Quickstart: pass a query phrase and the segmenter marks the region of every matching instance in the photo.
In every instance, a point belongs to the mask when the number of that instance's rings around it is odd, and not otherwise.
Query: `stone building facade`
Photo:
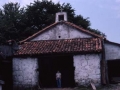
[[[37,58],[31,58],[27,57],[29,58],[21,58],[17,59],[19,58],[14,58],[13,61],[13,72],[14,70],[13,74],[14,78],[13,76],[13,82],[14,80],[13,85],[17,85],[15,86],[20,85],[21,85],[21,88],[23,84],[24,85],[28,87],[31,87],[31,85],[34,86],[38,84],[37,80],[38,82],[38,72],[37,74],[36,70],[38,67]]]
[[[86,55],[75,55],[74,58],[75,74],[75,82],[76,82],[81,85],[89,85],[91,80],[94,80],[94,83],[96,83],[96,85],[100,85],[101,82],[100,77],[101,73],[100,75],[100,66],[101,56],[98,54],[88,54]]]
[[[62,80],[63,82],[63,87],[67,87],[79,85],[88,86],[91,82],[95,83],[96,87],[102,84],[106,84],[108,79],[107,66],[106,61],[112,59],[120,59],[119,54],[120,45],[117,45],[113,43],[111,43],[103,37],[99,35],[95,34],[76,25],[67,21],[67,14],[62,12],[56,14],[56,22],[36,33],[24,40],[20,41],[20,46],[21,48],[14,54],[13,63],[13,86],[14,88],[19,87],[35,87],[39,85],[41,86],[39,87],[56,87],[55,81],[54,79],[54,75],[57,70],[57,69],[61,70],[64,79]],[[63,15],[64,19],[59,21],[59,15]],[[69,85],[65,83],[64,78],[68,82],[70,82]],[[49,86],[45,81],[47,80],[52,82],[49,82]],[[45,72],[49,75],[47,77],[46,74],[42,74]]]

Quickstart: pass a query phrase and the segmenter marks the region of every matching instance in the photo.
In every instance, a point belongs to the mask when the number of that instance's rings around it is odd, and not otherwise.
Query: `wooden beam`
[[[96,90],[96,87],[95,86],[91,81],[90,85],[91,83],[92,90]]]

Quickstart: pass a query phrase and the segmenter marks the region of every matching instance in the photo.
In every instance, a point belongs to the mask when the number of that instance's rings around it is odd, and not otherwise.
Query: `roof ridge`
[[[105,42],[106,42],[118,45],[120,46],[120,43],[115,43],[117,42],[110,41],[106,39]]]
[[[103,38],[104,40],[104,37],[95,33],[92,32],[86,29],[84,29],[84,28],[77,25],[73,23],[69,22],[64,22],[68,24],[72,24],[72,26],[74,26],[76,28],[88,33],[96,36],[100,38]]]
[[[21,43],[27,40],[28,40],[33,37],[44,31],[54,25],[58,24],[58,22],[54,23],[46,27],[41,30],[40,30],[27,38],[19,42]]]
[[[36,36],[50,28],[55,25],[59,23],[64,23],[68,25],[72,26],[82,31],[97,37],[104,39],[105,38],[101,36],[89,31],[90,30],[87,30],[73,23],[66,21],[59,21],[61,22],[56,22],[48,26],[37,32],[25,39],[19,42],[21,43],[31,39]]]

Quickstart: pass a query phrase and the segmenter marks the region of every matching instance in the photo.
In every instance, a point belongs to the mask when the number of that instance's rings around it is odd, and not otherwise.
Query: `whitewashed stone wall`
[[[109,60],[120,59],[120,46],[114,44],[106,43],[105,44],[105,54],[106,60]]]
[[[101,77],[100,70],[100,61],[101,59],[100,55],[96,54],[89,54],[85,55],[74,55],[73,59],[74,58],[75,75],[75,82],[79,85],[81,85],[86,86],[90,84],[90,81],[93,81],[96,85],[100,85],[101,82],[100,77]]]
[[[38,69],[38,62],[37,58],[13,58],[13,86],[16,87],[30,87],[28,86],[32,87],[36,86],[38,83],[38,75],[39,73],[35,70]]]
[[[70,26],[68,26],[64,24],[60,24],[56,25],[55,27],[53,27],[50,29],[44,32],[38,36],[33,39],[32,41],[43,40],[52,40],[61,39],[65,39],[80,38],[91,38],[92,36],[82,32],[81,31],[74,28]]]

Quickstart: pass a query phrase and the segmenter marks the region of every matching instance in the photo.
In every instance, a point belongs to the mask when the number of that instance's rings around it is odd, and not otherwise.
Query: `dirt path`
[[[41,89],[44,90],[74,90],[74,88],[43,88],[45,89]]]
[[[43,88],[40,90],[92,90],[92,88],[81,88],[78,87],[74,88]],[[106,86],[97,88],[97,90],[120,90],[120,85],[108,85],[110,86]]]

